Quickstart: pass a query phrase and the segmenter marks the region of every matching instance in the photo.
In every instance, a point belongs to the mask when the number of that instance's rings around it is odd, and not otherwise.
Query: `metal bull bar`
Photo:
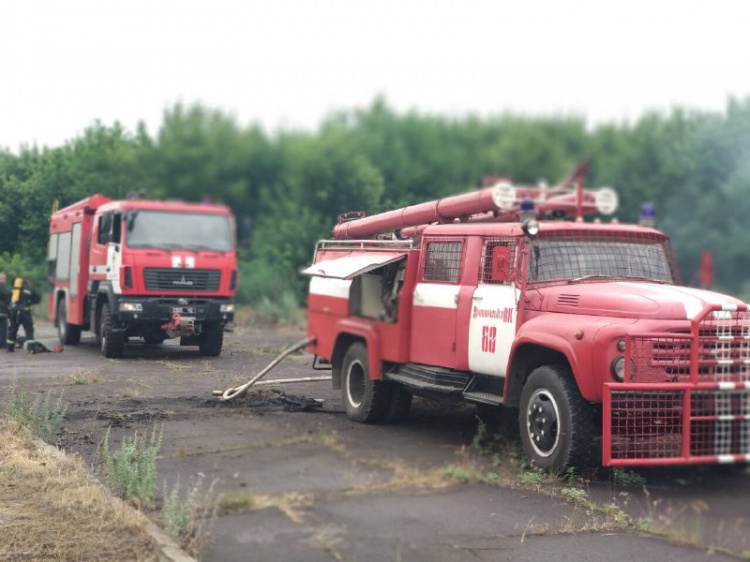
[[[750,462],[750,315],[745,304],[739,305],[708,305],[691,321],[690,333],[655,333],[633,334],[626,338],[624,382],[604,384],[603,417],[603,465],[608,466],[635,466]]]

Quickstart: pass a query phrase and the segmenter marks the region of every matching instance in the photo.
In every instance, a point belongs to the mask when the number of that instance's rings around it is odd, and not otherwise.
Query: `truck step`
[[[416,389],[429,390],[446,394],[462,392],[466,387],[471,377],[471,373],[417,364],[403,364],[395,371],[386,374],[386,378]]]
[[[488,392],[463,392],[462,397],[469,401],[482,403],[486,404],[499,406],[503,404],[504,402],[503,396],[495,394]]]

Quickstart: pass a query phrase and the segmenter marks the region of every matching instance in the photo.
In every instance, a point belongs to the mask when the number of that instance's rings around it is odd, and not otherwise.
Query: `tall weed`
[[[164,500],[162,510],[162,518],[164,526],[168,532],[179,539],[182,546],[190,552],[196,552],[205,541],[213,524],[217,518],[220,499],[214,491],[215,481],[204,492],[203,487],[204,475],[199,473],[183,498],[180,494],[180,483],[179,474],[172,490],[168,490],[166,481],[164,482],[163,493]]]
[[[48,390],[42,400],[42,395],[38,394],[32,399],[26,388],[23,380],[13,379],[11,387],[10,409],[9,413],[10,417],[28,428],[35,435],[46,441],[54,441],[61,428],[64,417],[67,410],[67,404],[63,399],[65,390],[61,390],[53,404],[52,390]]]
[[[132,437],[126,437],[117,451],[110,452],[109,436],[110,430],[106,432],[101,449],[101,457],[104,463],[104,470],[107,483],[126,499],[138,502],[150,502],[153,497],[157,472],[156,467],[156,461],[162,445],[163,425],[157,428],[155,423],[150,433],[147,432],[141,435],[136,431]]]

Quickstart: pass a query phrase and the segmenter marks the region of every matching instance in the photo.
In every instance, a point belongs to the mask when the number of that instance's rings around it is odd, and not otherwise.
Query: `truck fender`
[[[518,403],[525,380],[530,372],[526,355],[523,349],[534,348],[534,359],[538,356],[541,351],[549,354],[547,361],[540,358],[539,365],[550,362],[557,362],[566,361],[572,372],[580,392],[586,397],[589,386],[581,383],[581,367],[569,341],[558,335],[549,333],[538,332],[533,334],[527,334],[517,338],[511,348],[508,374],[506,378],[504,394],[507,404],[514,405]]]
[[[356,340],[364,340],[367,348],[369,375],[372,380],[382,380],[382,373],[380,347],[380,338],[375,328],[366,323],[347,318],[342,320],[338,323],[332,360],[333,367],[334,389],[340,382],[340,363],[350,344]]]
[[[95,302],[93,303],[94,307],[94,314],[98,316],[100,304],[99,303],[105,299],[109,306],[110,312],[117,312],[118,308],[118,301],[117,297],[111,289],[110,282],[102,282],[99,286]]]

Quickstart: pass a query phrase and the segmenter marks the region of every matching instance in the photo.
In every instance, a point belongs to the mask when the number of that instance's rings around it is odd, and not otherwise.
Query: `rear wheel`
[[[108,303],[104,303],[101,309],[99,322],[101,349],[103,355],[108,358],[118,358],[122,356],[124,348],[125,338],[123,333],[116,331],[117,320],[115,315],[111,314]]]
[[[384,421],[390,406],[391,390],[386,381],[371,380],[369,372],[366,346],[360,342],[354,342],[348,349],[343,359],[342,370],[342,398],[348,419],[362,423],[378,423]]]
[[[560,474],[569,466],[587,467],[593,460],[593,444],[596,431],[598,427],[592,406],[582,397],[568,368],[556,365],[538,367],[532,372],[524,386],[521,398],[519,419],[521,438],[525,453],[534,465],[555,474]]]
[[[199,348],[202,355],[210,357],[219,356],[221,352],[223,343],[223,326],[218,322],[211,322],[209,323],[203,323],[200,338]]]
[[[58,330],[58,335],[60,343],[64,345],[75,345],[80,342],[81,332],[81,326],[73,325],[69,324],[67,319],[65,299],[63,297],[58,303],[56,314],[56,319]]]

